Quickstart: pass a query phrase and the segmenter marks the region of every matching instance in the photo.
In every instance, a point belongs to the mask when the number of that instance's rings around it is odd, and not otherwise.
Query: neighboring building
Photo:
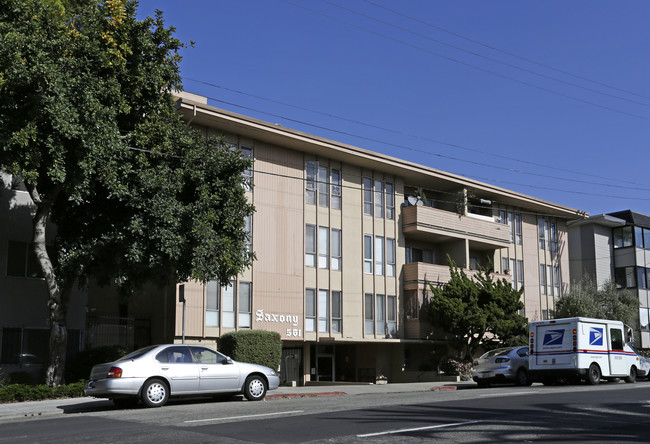
[[[600,286],[607,281],[615,281],[618,288],[631,290],[640,300],[638,329],[635,335],[635,342],[642,348],[650,348],[650,217],[630,210],[592,216],[582,221],[576,221],[569,224],[569,243],[571,263],[570,275],[577,280],[586,273]]]
[[[224,134],[229,142],[255,161],[252,169],[245,173],[253,185],[247,194],[257,210],[247,224],[257,258],[252,267],[228,283],[184,283],[185,309],[185,334],[188,341],[217,346],[221,334],[242,329],[263,329],[279,332],[283,341],[282,382],[335,381],[374,381],[381,374],[394,383],[433,376],[422,372],[432,369],[432,340],[444,343],[444,337],[433,335],[430,326],[420,319],[421,308],[431,295],[430,286],[444,284],[449,278],[448,257],[469,271],[488,266],[518,289],[524,287],[525,316],[532,320],[546,319],[556,299],[570,283],[566,222],[583,217],[577,210],[420,165],[208,106],[206,98],[182,93],[176,106],[188,123],[206,134]],[[178,300],[178,287],[153,288],[120,305],[112,291],[92,286],[69,306],[68,326],[78,329],[81,347],[119,343],[131,349],[147,343],[182,341],[183,305]],[[18,346],[11,330],[32,324],[46,330],[45,285],[38,279],[8,275],[16,269],[11,251],[15,241],[29,243],[31,225],[28,198],[22,191],[3,189],[0,231],[0,288],[0,327],[2,331],[2,358]]]

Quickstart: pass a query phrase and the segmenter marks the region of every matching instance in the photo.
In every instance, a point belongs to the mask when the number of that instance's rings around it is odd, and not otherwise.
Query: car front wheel
[[[161,379],[153,379],[146,381],[142,389],[141,399],[148,407],[160,407],[166,404],[169,397],[169,391],[167,385]]]
[[[262,377],[255,375],[253,375],[248,377],[245,383],[244,390],[244,394],[247,400],[252,401],[258,401],[264,399],[267,390],[266,383]]]

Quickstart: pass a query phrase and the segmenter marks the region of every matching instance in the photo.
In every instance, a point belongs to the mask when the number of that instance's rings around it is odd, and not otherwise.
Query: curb
[[[430,391],[442,391],[455,390],[458,388],[455,386],[444,386],[440,387],[441,386],[435,386],[430,388]]]
[[[325,392],[323,393],[313,393],[291,394],[277,394],[267,395],[264,399],[274,399],[295,398],[306,398],[313,397],[330,396],[334,396],[349,395],[344,392]]]

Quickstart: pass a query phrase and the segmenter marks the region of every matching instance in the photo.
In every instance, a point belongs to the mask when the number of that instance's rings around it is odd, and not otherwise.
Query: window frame
[[[363,211],[364,215],[371,216],[373,215],[374,208],[373,195],[373,191],[372,187],[373,183],[373,179],[369,177],[364,176],[362,180],[363,185],[362,189],[363,195]]]

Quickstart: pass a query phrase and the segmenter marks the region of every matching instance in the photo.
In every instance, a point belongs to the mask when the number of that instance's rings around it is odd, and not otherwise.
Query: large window
[[[316,204],[316,187],[318,168],[318,162],[306,162],[306,203],[314,205]]]
[[[19,277],[41,278],[42,274],[35,254],[32,245],[24,242],[8,241],[7,260],[7,276]]]
[[[394,220],[395,216],[395,201],[394,186],[392,183],[386,182],[385,186],[386,208],[386,219]]]
[[[219,292],[220,289],[217,281],[209,281],[206,285],[206,326],[215,327],[219,326],[219,302],[220,297]]]
[[[340,291],[332,291],[332,333],[342,333],[342,299]]]
[[[305,265],[308,267],[316,267],[316,226],[307,224],[306,227],[306,237],[305,246],[306,250],[305,257]]]
[[[551,247],[551,251],[554,253],[558,252],[558,238],[557,227],[556,223],[551,223],[550,227]]]
[[[554,296],[561,296],[560,291],[560,270],[559,266],[554,266],[553,271]]]
[[[383,188],[383,184],[381,180],[374,180],[374,197],[375,213],[375,217],[380,218],[384,218],[384,201]]]
[[[246,247],[247,251],[251,252],[253,247],[252,246],[253,235],[252,220],[252,215],[249,215],[244,217],[245,223],[245,229],[247,236]]]
[[[371,235],[364,235],[364,274],[373,274],[373,240]]]
[[[223,302],[222,300],[223,314],[223,327],[228,328],[235,328],[235,316],[236,296],[236,292],[235,281],[231,281],[230,284],[222,288],[222,294]]]
[[[316,322],[316,293],[315,289],[309,289],[309,287],[306,291],[306,309],[305,332],[315,332]]]
[[[650,329],[650,310],[649,308],[645,308],[641,307],[639,311],[640,323],[640,327],[642,330],[646,330],[646,331]]]
[[[634,245],[633,238],[633,226],[623,226],[625,227],[615,228],[613,230],[614,244],[614,248],[619,248],[630,247]]]
[[[239,287],[238,326],[240,328],[251,328],[252,286],[251,282],[240,282]]]
[[[329,332],[329,291],[320,289],[318,293],[318,332]]]
[[[406,246],[406,263],[419,262],[433,264],[435,263],[435,252],[431,249],[427,249],[416,247]]]
[[[364,329],[366,334],[374,334],[374,298],[372,293],[366,293],[364,297]]]
[[[388,329],[387,334],[393,336],[397,334],[397,309],[396,296],[390,294],[387,298],[387,323]]]
[[[243,171],[243,176],[245,180],[245,190],[250,191],[253,184],[253,171],[252,166]],[[243,146],[239,147],[243,157],[253,159],[253,147]]]
[[[538,225],[539,245],[539,249],[544,250],[547,248],[546,245],[547,238],[546,221],[543,219],[538,219]]]
[[[382,336],[386,334],[386,314],[385,307],[386,309],[385,300],[385,295],[381,294],[376,294],[376,316],[377,334]]]
[[[331,265],[331,269],[335,271],[341,271],[342,261],[342,241],[341,230],[336,229],[332,229],[332,244]]]
[[[523,287],[524,283],[524,273],[523,260],[517,260],[517,288],[515,289],[519,290]]]
[[[375,275],[384,275],[384,237],[376,236],[375,239]]]
[[[540,264],[540,286],[541,294],[544,295],[546,294],[546,280],[547,282],[546,275],[546,267],[544,264]]]
[[[553,288],[552,285],[552,278],[553,274],[552,267],[551,265],[547,265],[547,276],[546,274],[547,282],[547,295],[552,295]]]
[[[395,239],[390,238],[386,238],[386,276],[391,277],[396,277],[396,256],[395,243]]]
[[[373,182],[372,179],[368,177],[363,177],[363,190],[364,214],[367,215],[372,216],[373,212],[373,195],[372,186]]]
[[[515,214],[515,241],[517,245],[521,245],[522,243],[522,221],[521,214]]]
[[[324,207],[329,207],[329,172],[327,167],[319,166],[318,171],[318,187],[317,185],[318,193],[318,200],[319,206]]]
[[[334,209],[340,210],[342,206],[342,183],[341,174],[340,170],[336,169],[332,169],[331,174],[331,208]]]
[[[635,267],[630,266],[628,267],[621,267],[615,269],[615,280],[617,288],[637,288],[636,280],[636,276]]]
[[[318,232],[318,268],[323,269],[328,269],[329,265],[329,228],[320,226]]]

